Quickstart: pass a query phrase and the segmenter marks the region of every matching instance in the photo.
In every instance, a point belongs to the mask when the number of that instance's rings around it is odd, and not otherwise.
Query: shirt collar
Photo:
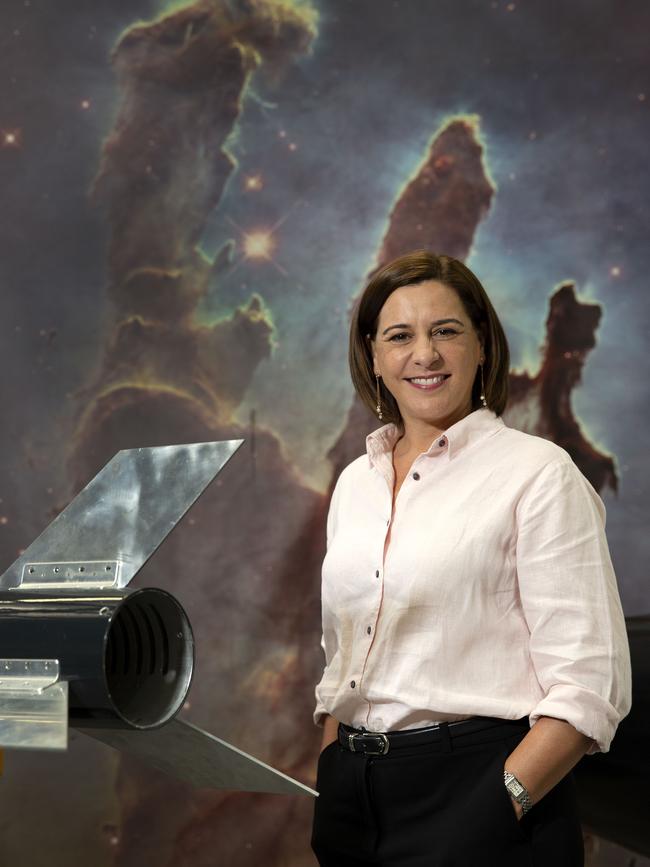
[[[430,455],[440,453],[442,440],[449,459],[454,458],[481,440],[495,433],[505,426],[502,418],[496,416],[494,412],[486,408],[482,408],[472,412],[446,430],[443,434],[435,437],[429,448],[423,454]],[[384,455],[392,453],[393,448],[399,437],[399,430],[395,424],[390,423],[369,434],[366,439],[366,449],[371,467]]]

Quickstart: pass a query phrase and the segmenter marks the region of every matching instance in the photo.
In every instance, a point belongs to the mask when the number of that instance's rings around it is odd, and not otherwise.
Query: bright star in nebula
[[[262,189],[264,185],[263,177],[259,174],[254,174],[246,177],[244,181],[244,189],[247,191],[258,191]]]
[[[3,148],[18,148],[21,146],[22,136],[20,129],[8,129],[0,131],[0,141]]]
[[[292,206],[270,229],[262,228],[250,231],[245,230],[229,217],[225,218],[237,231],[241,237],[240,244],[243,256],[232,268],[231,273],[237,269],[242,262],[250,260],[266,260],[284,277],[288,276],[288,272],[272,257],[277,246],[276,233],[280,226],[286,221],[293,210],[302,201],[296,201]]]
[[[230,218],[226,219],[235,227],[241,236],[240,245],[243,254],[240,260],[232,267],[231,274],[235,271],[242,262],[264,260],[272,264],[284,277],[288,273],[273,259],[272,255],[277,246],[274,231],[279,224],[269,229],[260,229],[252,231],[247,231],[242,228]]]
[[[270,260],[275,247],[275,242],[271,232],[263,231],[258,231],[243,235],[243,247],[245,258],[252,259],[265,259]]]

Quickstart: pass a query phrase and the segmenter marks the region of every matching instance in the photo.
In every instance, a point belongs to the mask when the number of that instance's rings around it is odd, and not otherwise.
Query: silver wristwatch
[[[514,774],[504,771],[504,782],[510,796],[520,804],[524,815],[530,810],[533,805],[527,790]]]

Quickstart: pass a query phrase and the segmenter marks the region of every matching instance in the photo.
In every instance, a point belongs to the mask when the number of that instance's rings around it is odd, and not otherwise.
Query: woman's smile
[[[433,391],[438,389],[444,385],[450,374],[437,374],[430,376],[421,376],[409,378],[404,378],[408,383],[419,390],[429,391]]]

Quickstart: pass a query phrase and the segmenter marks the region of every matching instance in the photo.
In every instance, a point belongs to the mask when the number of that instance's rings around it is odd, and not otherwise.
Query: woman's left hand
[[[504,769],[514,774],[527,789],[533,806],[569,772],[592,744],[592,739],[579,732],[564,720],[541,716],[535,724],[506,759]],[[523,817],[523,810],[520,804],[511,798],[518,821]]]

